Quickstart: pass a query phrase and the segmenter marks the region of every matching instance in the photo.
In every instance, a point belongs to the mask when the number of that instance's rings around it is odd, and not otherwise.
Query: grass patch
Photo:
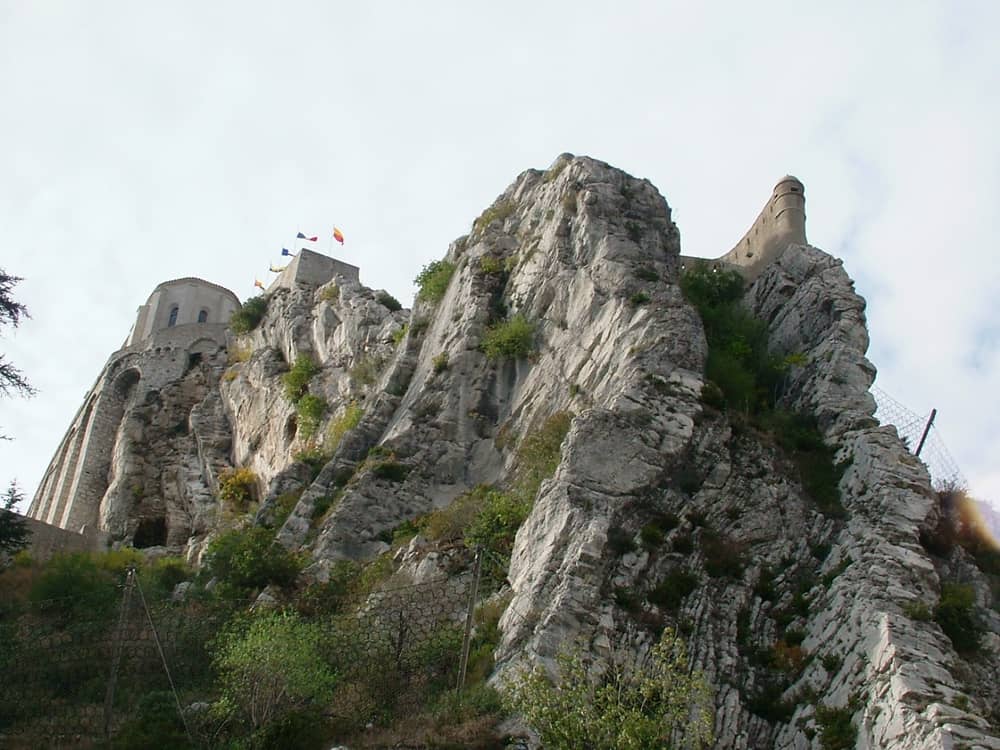
[[[319,300],[333,303],[332,302],[338,301],[340,297],[340,288],[335,284],[331,284],[321,289],[319,293]]]
[[[516,206],[511,200],[502,200],[495,203],[484,211],[473,223],[473,231],[478,232],[482,232],[495,221],[503,221],[515,212]]]
[[[438,374],[448,369],[449,365],[449,356],[447,351],[440,353],[432,358],[433,373]]]
[[[508,320],[500,322],[487,329],[482,342],[481,347],[489,360],[494,361],[509,359],[516,359],[526,356],[531,352],[535,330],[535,325],[527,320],[523,315],[518,314]]]
[[[338,448],[345,434],[359,424],[364,413],[363,409],[355,400],[348,404],[340,415],[331,421],[327,429],[326,437],[324,445],[325,450],[331,454]]]

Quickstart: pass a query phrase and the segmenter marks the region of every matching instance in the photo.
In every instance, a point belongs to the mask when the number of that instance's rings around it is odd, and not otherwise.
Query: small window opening
[[[198,317],[198,323],[203,323],[207,322],[208,318],[208,311],[203,309],[199,312]]]
[[[172,327],[176,325],[179,309],[177,306],[171,308],[168,321],[168,327]]]

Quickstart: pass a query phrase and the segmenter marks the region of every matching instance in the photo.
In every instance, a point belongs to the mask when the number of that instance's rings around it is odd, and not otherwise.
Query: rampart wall
[[[338,275],[355,282],[359,282],[359,268],[331,257],[302,248],[291,260],[278,277],[272,282],[267,291],[272,292],[280,288],[291,288],[297,285],[321,286]]]
[[[716,259],[703,259],[685,255],[680,258],[682,268],[696,262],[707,262],[717,268],[731,268],[738,271],[749,280],[753,279],[791,244],[800,245],[807,244],[805,229],[805,199],[803,183],[793,176],[786,176],[776,184],[770,198],[750,228],[730,251]]]

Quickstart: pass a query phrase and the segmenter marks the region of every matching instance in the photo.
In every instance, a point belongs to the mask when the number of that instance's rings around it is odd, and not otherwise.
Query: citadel
[[[688,644],[689,663],[712,684],[715,748],[823,750],[823,711],[833,710],[860,748],[898,750],[1000,749],[1000,623],[992,574],[949,535],[953,516],[894,427],[876,420],[865,305],[841,261],[806,242],[804,185],[791,175],[780,179],[750,228],[729,251],[707,261],[681,254],[680,233],[666,200],[654,185],[594,159],[563,154],[546,170],[526,169],[445,252],[433,294],[423,286],[408,310],[385,292],[361,285],[358,267],[303,249],[265,292],[266,309],[255,327],[236,337],[226,324],[241,302],[231,291],[197,278],[160,283],[141,307],[123,346],[108,359],[53,457],[29,509],[37,531],[62,549],[138,547],[148,559],[180,555],[196,567],[219,534],[251,529],[305,561],[294,586],[333,584],[340,565],[386,569],[360,605],[366,612],[394,580],[407,590],[472,592],[467,603],[452,607],[438,594],[417,603],[434,617],[472,624],[480,555],[465,535],[487,512],[487,494],[515,505],[525,463],[534,473],[522,517],[497,532],[498,581],[488,601],[498,605],[488,681],[497,684],[523,667],[552,666],[566,644],[583,643],[595,659],[606,659],[619,641],[640,654],[663,627],[677,628]],[[694,265],[740,272],[746,284],[725,302],[745,327],[722,345],[708,338],[712,309],[686,297],[682,272]],[[962,585],[983,628],[983,648],[970,658],[933,616],[949,585]],[[779,388],[733,352],[750,329],[760,358],[782,362]],[[732,399],[708,372],[722,351],[747,387]],[[517,321],[529,334],[521,347],[492,356],[490,335]],[[250,478],[252,499],[233,503],[220,491],[237,470]],[[257,603],[285,595],[269,584],[248,592]],[[428,519],[439,515],[448,530],[432,533]],[[412,626],[401,608],[385,620]],[[524,457],[543,453],[544,470]]]
[[[111,515],[105,496],[118,480],[111,470],[111,459],[118,447],[126,406],[153,399],[164,386],[178,381],[195,366],[204,365],[218,370],[227,364],[227,349],[234,343],[227,322],[241,304],[234,292],[194,276],[161,282],[138,310],[136,320],[122,348],[112,354],[88,394],[45,473],[28,511],[28,517],[87,538],[86,546],[105,544]],[[804,186],[796,177],[786,176],[775,185],[771,196],[749,230],[731,250],[711,263],[716,267],[732,268],[752,280],[790,245],[806,244]],[[316,289],[337,277],[358,284],[360,271],[357,267],[303,248],[268,288],[267,294],[296,287]],[[129,536],[136,547],[184,543],[183,534],[192,529],[160,515],[138,520]],[[213,474],[203,454],[198,454],[202,473]],[[681,265],[705,261],[699,258],[680,256]]]

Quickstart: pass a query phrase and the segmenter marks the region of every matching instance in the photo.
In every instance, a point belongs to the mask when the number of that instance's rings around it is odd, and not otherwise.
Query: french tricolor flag
[[[309,237],[305,234],[300,231],[297,235],[297,239],[302,239],[306,240],[310,242],[314,242],[318,241],[318,236]]]

